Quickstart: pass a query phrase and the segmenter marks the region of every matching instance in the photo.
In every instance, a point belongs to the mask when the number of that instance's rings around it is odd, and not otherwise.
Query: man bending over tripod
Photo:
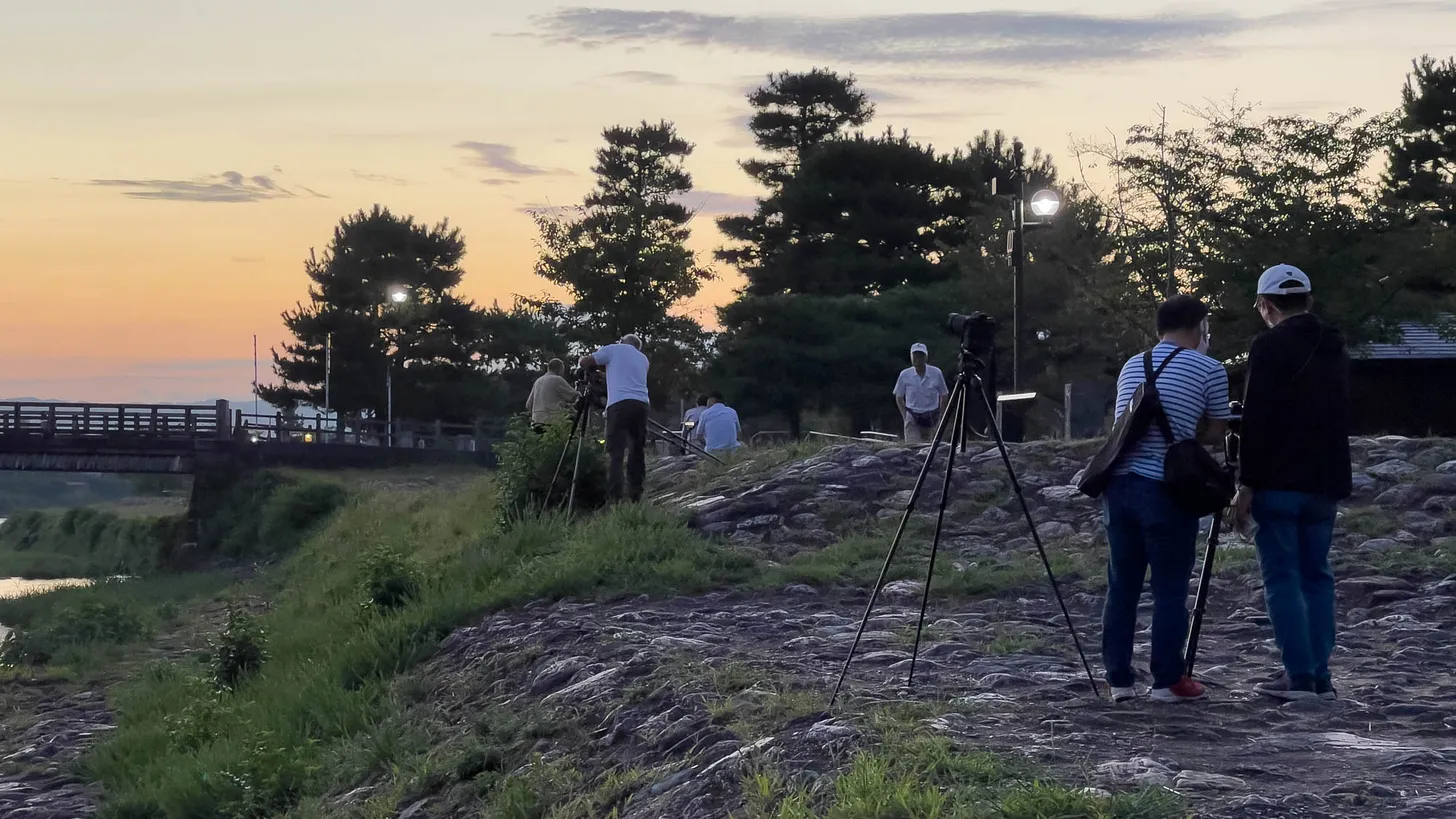
[[[641,351],[641,339],[634,334],[628,334],[617,343],[605,346],[580,360],[581,368],[589,370],[601,366],[606,368],[607,393],[606,426],[606,441],[609,457],[608,494],[612,501],[621,500],[623,495],[623,459],[626,459],[626,493],[631,502],[641,501],[645,475],[645,450],[649,404],[647,381],[649,360]]]
[[[1149,567],[1154,605],[1151,633],[1152,698],[1166,703],[1196,700],[1205,695],[1203,686],[1185,675],[1184,645],[1188,628],[1188,603],[1190,576],[1195,560],[1199,518],[1178,506],[1164,482],[1165,455],[1172,442],[1155,423],[1138,441],[1129,441],[1113,471],[1104,496],[1104,517],[1109,543],[1108,589],[1103,618],[1103,661],[1115,702],[1136,697],[1132,660],[1138,606]],[[1194,439],[1201,418],[1215,419],[1207,434],[1219,438],[1230,415],[1227,376],[1220,363],[1206,355],[1208,307],[1192,296],[1177,295],[1164,302],[1155,314],[1160,341],[1151,351],[1154,384],[1175,440]],[[1118,379],[1116,411],[1119,416],[1128,411],[1138,387],[1146,382],[1145,354],[1137,354],[1126,363]]]

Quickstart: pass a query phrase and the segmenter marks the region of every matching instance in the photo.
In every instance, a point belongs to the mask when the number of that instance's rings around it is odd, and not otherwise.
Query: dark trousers
[[[633,501],[638,501],[642,498],[645,473],[645,450],[649,407],[647,403],[634,400],[623,400],[608,406],[606,413],[606,443],[609,456],[608,495],[611,500],[620,500],[623,496],[623,461],[625,455],[626,465],[626,496]]]
[[[1184,651],[1187,630],[1190,577],[1195,561],[1199,517],[1183,512],[1169,495],[1163,483],[1139,475],[1114,476],[1104,495],[1104,515],[1110,551],[1107,598],[1104,609],[1102,651],[1108,684],[1126,688],[1134,683],[1132,660],[1139,602],[1149,568],[1153,601],[1150,668],[1155,688],[1165,688],[1179,681],[1185,672]]]
[[[1326,497],[1294,491],[1254,490],[1252,515],[1259,527],[1255,539],[1264,583],[1267,608],[1289,681],[1300,685],[1330,680],[1329,660],[1336,639],[1335,582],[1329,560],[1337,503]]]

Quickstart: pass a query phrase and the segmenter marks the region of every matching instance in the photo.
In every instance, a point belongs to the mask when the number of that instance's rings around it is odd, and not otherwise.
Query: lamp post
[[[392,374],[394,359],[391,350],[391,339],[387,329],[384,333],[386,362],[387,446],[391,448],[394,446],[394,424]],[[397,307],[406,303],[409,299],[409,294],[407,289],[401,286],[394,286],[388,290],[388,301],[391,306]],[[397,344],[397,333],[393,341]]]
[[[1023,282],[1025,263],[1025,232],[1049,225],[1049,221],[1026,222],[1025,213],[1027,175],[1024,165],[1024,146],[1020,140],[1014,140],[1012,156],[1012,228],[1008,235],[1008,248],[1013,272],[1013,341],[1012,362],[1013,392],[1020,393],[1020,364],[1022,341]],[[1033,195],[1030,200],[1032,212],[1040,220],[1050,220],[1060,209],[1060,198],[1055,191],[1044,189]]]

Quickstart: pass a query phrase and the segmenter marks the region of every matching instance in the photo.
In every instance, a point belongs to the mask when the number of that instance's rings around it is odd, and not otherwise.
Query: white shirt
[[[919,375],[913,366],[905,369],[900,373],[893,392],[895,396],[904,398],[907,410],[922,413],[938,410],[940,405],[939,397],[949,393],[942,371],[937,367],[927,364],[923,376]]]
[[[630,345],[618,343],[605,346],[593,353],[592,357],[599,366],[605,367],[608,392],[608,406],[627,400],[635,400],[650,403],[647,385],[649,361],[643,353]]]
[[[725,404],[720,403],[707,408],[699,418],[700,427],[703,431],[704,449],[711,451],[735,449],[740,446],[738,439],[740,428],[739,417],[735,410]]]

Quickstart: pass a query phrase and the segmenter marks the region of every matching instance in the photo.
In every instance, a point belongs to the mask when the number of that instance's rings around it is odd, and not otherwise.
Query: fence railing
[[[73,404],[26,402],[0,403],[0,435],[54,438],[101,438],[121,435],[165,439],[227,438],[230,434],[230,419],[226,401],[211,405],[135,405]]]
[[[322,416],[300,418],[283,415],[252,414],[236,411],[233,423],[235,434],[254,442],[271,441],[454,450],[459,451],[475,451],[502,437],[505,425],[486,422],[471,424],[432,422],[396,421],[392,424],[380,419],[327,418]]]

